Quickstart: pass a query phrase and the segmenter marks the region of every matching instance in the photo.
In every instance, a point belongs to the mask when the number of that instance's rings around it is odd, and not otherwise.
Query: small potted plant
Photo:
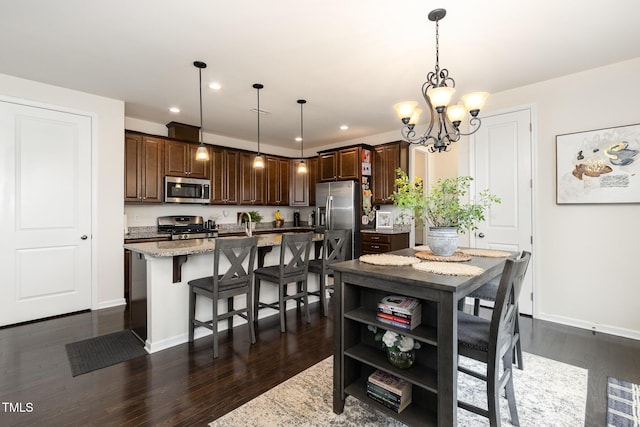
[[[395,182],[397,189],[390,197],[400,209],[408,209],[414,212],[418,221],[426,221],[429,227],[427,242],[434,255],[451,256],[458,247],[458,232],[477,230],[477,223],[485,219],[485,211],[494,203],[500,203],[500,199],[485,189],[479,193],[477,198],[467,203],[462,203],[461,200],[467,193],[474,178],[469,176],[441,179],[428,191],[424,191],[422,182],[418,180],[414,183],[410,182],[405,172],[397,168],[398,177]]]
[[[249,216],[251,217],[252,227],[254,230],[255,228],[257,223],[261,222],[263,218],[263,217],[258,211],[252,210],[254,211],[249,211]]]

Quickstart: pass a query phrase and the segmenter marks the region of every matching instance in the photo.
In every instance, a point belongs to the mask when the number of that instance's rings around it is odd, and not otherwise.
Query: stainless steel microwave
[[[210,180],[202,179],[165,176],[165,182],[164,201],[172,203],[185,203],[210,204]]]

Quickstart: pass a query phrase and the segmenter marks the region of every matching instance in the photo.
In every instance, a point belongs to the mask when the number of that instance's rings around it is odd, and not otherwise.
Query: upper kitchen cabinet
[[[408,169],[409,153],[408,148],[409,144],[403,141],[399,141],[376,146],[373,155],[373,204],[390,204],[394,203],[389,198],[395,190],[396,169],[400,168],[407,173]]]
[[[239,163],[240,153],[235,150],[218,147],[209,146],[211,174],[211,204],[238,204],[238,189]]]
[[[125,202],[135,202],[158,203],[162,202],[163,196],[163,178],[164,174],[163,170],[164,160],[164,140],[161,138],[150,137],[130,132],[125,132]]]
[[[299,159],[291,159],[290,164],[292,173],[290,191],[290,206],[309,206],[309,177],[310,173],[309,166],[309,160],[304,160],[307,167],[307,173],[299,173],[297,172],[300,161]]]
[[[318,158],[319,164],[319,173],[320,181],[332,181],[337,180],[338,173],[337,172],[337,152],[327,152],[325,153],[321,153]]]
[[[201,178],[210,179],[209,166],[210,162],[196,160],[196,150],[200,144],[179,141],[167,140],[165,144],[165,175],[194,178]],[[207,146],[208,150],[211,151],[211,146]]]
[[[362,150],[372,148],[367,146],[354,146],[337,150],[333,150],[319,153],[319,171],[320,177],[319,181],[352,180],[360,180],[362,173]]]
[[[290,172],[290,159],[266,156],[266,162],[265,166],[266,170],[266,205],[283,206],[289,206]]]
[[[308,194],[309,199],[308,206],[316,206],[316,184],[319,182],[318,177],[318,157],[307,159],[308,177]]]
[[[240,183],[240,198],[239,203],[245,205],[264,205],[264,168],[257,169],[253,167],[254,158],[256,154],[247,152],[240,152],[240,169],[239,173]]]

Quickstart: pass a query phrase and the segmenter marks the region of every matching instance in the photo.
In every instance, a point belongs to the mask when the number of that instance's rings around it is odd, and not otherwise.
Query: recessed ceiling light
[[[346,125],[341,125],[340,128],[340,130],[347,130],[350,128]]]
[[[215,90],[220,90],[222,87],[223,86],[219,83],[217,82],[213,82],[209,84],[209,88]]]
[[[169,110],[170,112],[175,113],[179,113],[181,110],[177,107],[170,107]]]
[[[296,137],[295,140],[297,142],[301,142],[302,140],[302,138],[300,137]]]

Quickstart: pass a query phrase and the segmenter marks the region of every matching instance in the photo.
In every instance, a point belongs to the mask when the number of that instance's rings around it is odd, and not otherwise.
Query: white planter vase
[[[459,236],[456,227],[430,227],[427,236],[427,243],[430,249],[435,255],[442,256],[452,256],[458,247]]]

